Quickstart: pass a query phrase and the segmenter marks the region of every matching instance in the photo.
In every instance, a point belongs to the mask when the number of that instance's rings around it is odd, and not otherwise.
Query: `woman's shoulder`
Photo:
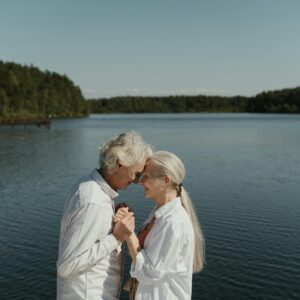
[[[161,227],[167,230],[171,233],[182,235],[185,231],[186,232],[191,230],[191,223],[188,215],[185,210],[183,206],[180,206],[170,214],[159,221]]]

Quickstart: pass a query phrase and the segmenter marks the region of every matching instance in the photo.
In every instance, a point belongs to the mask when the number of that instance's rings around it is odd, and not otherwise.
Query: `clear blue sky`
[[[107,97],[118,95],[216,94],[220,95],[254,95],[264,90],[272,90],[300,86],[300,0],[197,0],[193,1],[139,0],[100,1],[96,0],[0,0],[0,59],[28,65],[32,64],[43,70],[47,69],[69,76],[81,89],[86,98]]]

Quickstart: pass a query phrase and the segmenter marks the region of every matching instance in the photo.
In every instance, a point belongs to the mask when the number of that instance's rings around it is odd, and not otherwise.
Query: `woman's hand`
[[[124,202],[123,202],[116,205],[115,210],[115,214],[114,223],[116,223],[123,219],[129,212],[132,213],[133,213],[132,209]]]
[[[134,235],[135,236],[134,232],[135,226],[135,221],[134,214],[131,208],[124,202],[119,204],[118,204],[115,209],[116,213],[113,221],[114,223],[114,227],[113,231],[115,236],[117,235],[119,239],[123,241],[127,241],[130,237]],[[119,233],[120,231],[124,231],[120,234]]]
[[[123,218],[114,225],[113,234],[118,241],[123,242],[129,238],[134,232],[135,226],[135,220],[132,212],[128,212]]]
[[[128,207],[123,207],[118,209],[113,221],[115,223],[116,223],[120,221],[121,221],[129,212],[130,214],[129,209]],[[134,214],[132,213],[131,213],[132,215]]]

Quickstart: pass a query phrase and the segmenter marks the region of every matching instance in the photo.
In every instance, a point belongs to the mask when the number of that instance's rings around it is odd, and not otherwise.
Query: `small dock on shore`
[[[0,125],[9,126],[13,127],[16,126],[24,126],[24,128],[25,128],[30,125],[35,125],[38,127],[44,126],[45,127],[48,129],[50,129],[51,125],[51,119],[49,118],[44,118],[28,119],[24,119],[20,118],[16,119],[12,118],[10,119],[0,120]]]

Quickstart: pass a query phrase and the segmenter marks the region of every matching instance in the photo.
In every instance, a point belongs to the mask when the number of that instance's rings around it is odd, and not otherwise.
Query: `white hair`
[[[152,153],[152,147],[148,144],[146,144],[142,138],[138,133],[132,131],[127,133],[123,133],[113,138],[102,145],[99,149],[99,163],[100,169],[107,171],[108,173],[112,173],[115,171],[118,160],[122,165],[131,168],[142,160],[148,158]]]
[[[153,154],[150,159],[155,164],[154,172],[156,177],[170,176],[172,181],[173,187],[177,192],[177,195],[180,197],[182,205],[185,209],[190,218],[194,231],[195,242],[194,251],[193,273],[200,272],[203,268],[205,257],[205,243],[204,239],[198,219],[196,214],[191,200],[188,194],[182,185],[183,180],[185,176],[185,168],[182,162],[175,154],[165,151],[158,151]]]

